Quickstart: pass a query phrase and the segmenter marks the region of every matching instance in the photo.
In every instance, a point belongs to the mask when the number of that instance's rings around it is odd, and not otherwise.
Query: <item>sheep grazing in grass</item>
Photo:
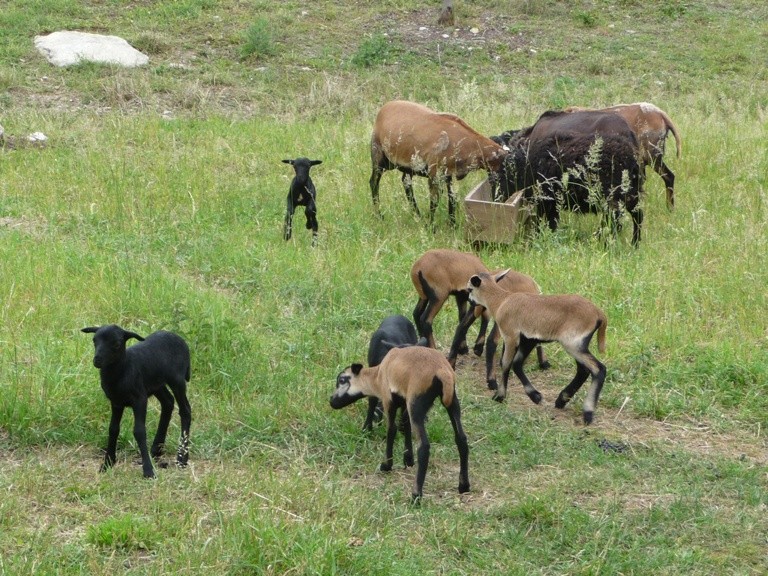
[[[368,367],[374,367],[380,365],[387,353],[393,348],[418,344],[418,339],[415,327],[408,319],[401,315],[392,315],[385,318],[371,337],[368,352]],[[376,396],[371,396],[367,399],[369,404],[365,421],[362,430],[371,431],[374,420],[379,421],[383,412],[380,401]]]
[[[365,368],[360,364],[354,364],[344,369],[337,377],[335,390],[330,399],[330,406],[335,409],[340,409],[366,396],[375,396],[381,400],[387,419],[386,457],[380,467],[381,471],[391,471],[393,464],[393,447],[397,432],[396,413],[399,408],[407,412],[409,418],[403,418],[405,443],[404,464],[411,467],[414,463],[412,437],[412,430],[416,433],[419,443],[417,454],[418,467],[412,492],[412,502],[418,503],[421,499],[430,456],[430,446],[425,427],[426,416],[436,398],[440,398],[450,418],[460,459],[460,467],[458,492],[463,493],[469,491],[468,463],[469,447],[461,422],[460,404],[456,391],[455,373],[444,356],[436,350],[419,346],[390,349],[379,366]]]
[[[83,328],[81,332],[94,334],[93,339],[95,350],[93,365],[99,369],[102,389],[111,403],[112,410],[106,454],[101,470],[105,471],[116,463],[116,447],[122,416],[125,408],[130,407],[134,414],[134,426],[133,433],[141,454],[144,477],[152,479],[155,475],[151,457],[162,455],[175,400],[179,406],[181,425],[181,435],[176,462],[179,467],[186,466],[188,461],[191,419],[191,409],[186,392],[190,374],[190,353],[187,343],[179,336],[167,331],[159,331],[149,335],[146,339],[135,333],[127,331],[116,325]],[[161,412],[157,431],[150,452],[147,448],[146,427],[145,423],[149,396],[155,396],[161,404]],[[126,342],[133,338],[139,340],[138,344],[126,348]]]
[[[406,195],[414,211],[419,215],[419,210],[413,194],[412,175],[428,177],[430,196],[430,222],[434,221],[434,215],[439,201],[440,185],[444,184],[447,188],[449,218],[454,225],[456,200],[451,184],[453,178],[460,180],[473,170],[482,169],[489,171],[489,178],[494,178],[508,152],[492,140],[478,133],[460,118],[452,114],[436,112],[422,105],[408,101],[394,100],[383,105],[376,118],[371,140],[372,171],[370,185],[374,207],[379,212],[379,184],[383,172],[395,168],[401,171]]]
[[[528,396],[536,404],[541,403],[542,397],[523,372],[523,365],[527,357],[536,345],[543,342],[558,341],[577,363],[577,371],[573,379],[560,393],[555,403],[556,408],[563,409],[591,374],[592,384],[583,405],[583,419],[586,425],[591,423],[606,374],[606,367],[588,350],[591,339],[597,333],[599,352],[605,352],[607,318],[604,312],[587,299],[577,295],[541,295],[525,293],[511,293],[498,286],[497,281],[503,277],[504,273],[494,276],[484,273],[470,277],[467,287],[472,301],[487,308],[498,325],[504,341],[504,350],[502,358],[502,380],[493,398],[501,403],[506,396],[509,373],[511,368],[521,381]]]
[[[667,135],[671,132],[675,140],[677,159],[681,156],[682,141],[679,131],[667,113],[653,104],[646,102],[628,104],[620,104],[597,110],[620,115],[635,133],[639,142],[641,170],[644,175],[646,166],[651,166],[664,182],[666,190],[666,201],[668,210],[674,208],[674,189],[675,175],[663,160]],[[563,111],[568,112],[577,112],[593,109],[572,106]]]
[[[485,335],[490,316],[487,309],[482,306],[474,305],[464,316],[457,328],[448,357],[451,366],[455,368],[456,360],[461,343],[466,341],[466,335],[469,328],[479,316],[481,320],[481,327],[474,348],[475,354],[479,356],[483,353],[483,347],[486,347],[486,378],[488,389],[497,390],[495,355],[500,337],[498,326],[495,322],[486,342]],[[533,294],[541,294],[540,287],[531,277],[525,274],[508,269],[498,282],[498,286],[509,292],[519,292]],[[539,367],[543,370],[550,367],[542,345],[538,344],[536,348]],[[498,275],[503,271],[496,271],[492,275]]]
[[[322,160],[311,160],[304,157],[294,159],[285,159],[281,161],[292,165],[296,174],[291,182],[287,199],[287,207],[284,228],[284,239],[289,240],[292,235],[293,214],[297,206],[305,206],[306,228],[312,230],[312,245],[315,246],[317,241],[318,229],[316,201],[316,188],[309,174],[311,167],[321,164]]]
[[[621,229],[620,216],[625,208],[633,222],[632,244],[636,246],[640,243],[643,212],[640,202],[643,190],[637,138],[625,120],[616,114],[589,111],[569,113],[550,111],[543,113],[534,125],[513,134],[510,140],[511,150],[500,173],[501,200],[505,200],[520,190],[524,190],[525,198],[534,202],[538,216],[545,216],[551,230],[557,230],[561,208],[581,213],[602,213],[605,221],[614,233]]]
[[[419,335],[427,339],[429,347],[436,348],[432,327],[434,319],[448,298],[453,295],[457,303],[459,323],[467,312],[468,304],[467,279],[474,274],[489,271],[475,254],[448,249],[430,249],[414,262],[410,274],[412,282],[419,298],[413,313],[414,319]],[[469,350],[464,338],[458,345],[458,353],[463,354]]]

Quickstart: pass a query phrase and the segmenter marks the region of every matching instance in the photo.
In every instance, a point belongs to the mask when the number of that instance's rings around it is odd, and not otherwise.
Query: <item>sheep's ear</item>
[[[363,368],[363,364],[356,363],[351,365],[351,369],[354,375],[358,376]]]
[[[283,159],[282,162],[285,163],[293,165],[294,164],[294,160],[290,159]]]
[[[132,338],[134,338],[140,341],[144,341],[144,338],[136,333],[127,331],[124,331],[124,340],[126,341]]]
[[[511,269],[508,268],[495,276],[494,279],[497,283],[501,280],[509,273]]]
[[[470,284],[471,282],[472,286],[476,288],[480,286],[481,282],[481,278],[477,275],[473,275],[470,279]]]
[[[86,333],[93,333],[97,332],[99,328],[97,327],[87,327],[81,329],[81,332]]]
[[[313,166],[317,165],[322,164],[322,160],[311,160],[310,163],[311,166]]]

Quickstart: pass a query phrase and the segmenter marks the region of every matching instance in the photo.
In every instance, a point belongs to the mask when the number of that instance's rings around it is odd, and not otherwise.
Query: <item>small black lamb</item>
[[[156,457],[163,453],[167,432],[174,406],[174,397],[178,403],[181,423],[181,436],[177,454],[177,466],[184,467],[188,463],[191,416],[191,409],[186,393],[187,383],[190,379],[190,353],[187,343],[179,336],[171,332],[159,331],[149,335],[146,339],[135,333],[127,331],[116,325],[83,328],[81,332],[94,334],[93,340],[95,349],[93,364],[99,369],[102,389],[111,403],[112,409],[107,449],[101,472],[105,471],[115,463],[117,438],[124,409],[129,406],[134,412],[134,437],[141,453],[144,478],[153,478],[155,474],[147,447],[145,423],[149,396],[155,396],[161,404],[161,413],[157,431],[151,447],[151,456]],[[142,342],[126,349],[126,341],[133,338]]]
[[[378,328],[373,334],[370,341],[368,352],[368,367],[374,367],[379,365],[390,350],[395,347],[414,345],[418,344],[418,339],[415,327],[407,318],[401,315],[392,315],[384,318]],[[371,431],[373,422],[382,420],[383,410],[380,400],[375,396],[368,396],[369,407],[363,427],[363,431]],[[426,346],[426,339],[422,345]]]
[[[316,246],[318,230],[316,199],[316,190],[309,173],[311,167],[322,163],[322,160],[311,160],[305,157],[294,159],[285,159],[281,161],[294,167],[295,175],[291,182],[287,199],[287,208],[284,227],[284,240],[290,240],[292,233],[292,224],[293,216],[296,206],[305,206],[306,228],[313,231],[312,246]]]

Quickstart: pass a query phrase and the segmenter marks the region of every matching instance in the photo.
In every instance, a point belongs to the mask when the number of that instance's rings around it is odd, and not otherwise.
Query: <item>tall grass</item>
[[[736,20],[739,10],[763,17],[766,10],[744,2],[733,6],[660,4],[653,16],[631,3],[603,4],[595,22],[593,5],[580,5],[569,16],[558,2],[518,2],[527,52],[506,53],[502,63],[469,71],[460,60],[347,67],[365,37],[350,38],[349,26],[365,23],[373,34],[383,14],[419,13],[427,8],[410,1],[365,7],[317,2],[305,14],[292,2],[273,9],[284,43],[259,71],[239,58],[244,22],[255,22],[266,4],[192,2],[130,6],[130,13],[164,42],[151,69],[126,73],[91,67],[53,71],[23,50],[22,39],[43,22],[103,22],[108,5],[55,3],[51,13],[35,5],[26,19],[15,1],[0,16],[14,31],[0,55],[12,72],[0,75],[0,121],[11,136],[41,130],[50,137],[47,148],[0,149],[0,560],[0,573],[449,574],[661,574],[764,573],[766,520],[766,271],[766,95],[758,88],[766,72],[738,64],[724,70],[695,21],[732,32],[729,52],[757,62],[765,53],[754,18]],[[438,406],[428,420],[433,453],[421,508],[407,506],[413,470],[376,473],[383,451],[383,431],[361,434],[363,406],[332,413],[327,402],[338,370],[365,357],[368,336],[385,314],[411,314],[416,299],[408,275],[411,263],[429,247],[470,249],[461,226],[450,228],[443,196],[434,231],[409,211],[397,174],[382,176],[382,220],[373,215],[368,187],[370,126],[377,107],[390,97],[408,97],[460,114],[485,134],[524,125],[553,103],[603,104],[650,99],[669,111],[684,136],[683,159],[666,156],[677,176],[677,207],[667,212],[661,179],[648,171],[644,238],[638,250],[629,246],[628,222],[619,241],[608,246],[593,237],[597,217],[568,215],[559,231],[477,251],[489,267],[512,267],[532,275],[547,293],[577,292],[597,302],[608,313],[608,379],[591,429],[578,424],[581,396],[562,414],[550,407],[556,393],[572,375],[572,361],[552,346],[553,372],[530,372],[546,403],[534,407],[513,381],[506,405],[490,402],[478,359],[461,358],[457,370],[464,424],[471,444],[469,496],[456,495],[457,458],[449,423]],[[188,470],[161,469],[156,482],[141,482],[127,414],[114,470],[97,475],[110,410],[91,362],[92,344],[79,328],[114,321],[143,334],[162,328],[182,333],[192,348],[192,464]],[[319,246],[298,226],[290,243],[280,237],[291,171],[279,160],[299,154],[325,160],[312,174],[318,189]],[[622,66],[581,74],[625,33],[610,27],[632,19],[636,42],[609,53]],[[457,320],[449,304],[434,323],[439,346],[446,350]],[[484,11],[506,16],[496,2],[464,3],[457,17],[481,21]],[[579,31],[577,51],[545,25],[553,15]],[[191,69],[169,67],[183,59],[203,29]],[[464,195],[483,177],[475,173],[455,186]],[[301,50],[290,41],[320,23]],[[334,46],[343,57],[323,59],[320,45]],[[426,207],[426,183],[416,178],[417,200]],[[669,38],[650,35],[660,21],[668,24]],[[622,444],[624,451],[604,451],[601,440]],[[158,409],[151,401],[150,430]],[[126,24],[125,8],[113,17]]]

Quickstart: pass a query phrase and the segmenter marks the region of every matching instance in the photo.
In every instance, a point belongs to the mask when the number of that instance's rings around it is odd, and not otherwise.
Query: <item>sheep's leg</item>
[[[421,335],[427,338],[429,347],[436,348],[436,345],[433,333],[433,320],[441,309],[447,297],[440,298],[439,296],[434,299],[430,298],[421,316],[420,320],[423,332]]]
[[[448,359],[454,369],[455,368],[456,358],[461,352],[461,343],[466,341],[466,335],[469,328],[474,322],[476,319],[473,306],[460,320],[455,333],[448,356]]]
[[[456,199],[455,192],[452,185],[452,178],[449,176],[445,179],[448,199],[448,203],[449,219],[451,224],[455,226],[456,224]]]
[[[562,410],[578,391],[586,380],[590,373],[589,368],[577,359],[576,362],[577,370],[575,375],[571,382],[561,391],[555,402],[555,407]]]
[[[528,396],[535,404],[539,404],[542,399],[542,395],[535,388],[525,374],[523,368],[524,363],[527,358],[536,345],[538,341],[521,336],[519,344],[512,360],[512,368],[514,372],[522,382],[525,392]]]
[[[401,180],[404,187],[405,193],[408,200],[410,204],[416,215],[420,217],[420,212],[416,201],[414,195],[412,181],[412,177],[409,173],[403,172]]]
[[[473,347],[473,351],[476,356],[482,356],[485,345],[487,329],[489,322],[489,315],[483,310],[479,315],[481,319],[481,324]],[[476,319],[478,316],[478,310],[472,310]]]
[[[674,186],[675,176],[671,169],[663,162],[663,149],[658,154],[653,156],[652,161],[653,170],[663,179],[666,191],[666,204],[668,209],[671,210],[674,208]]]
[[[412,503],[418,503],[423,494],[423,486],[427,471],[430,454],[430,445],[425,428],[425,423],[426,415],[434,400],[434,396],[422,395],[414,399],[410,404],[408,408],[411,429],[415,431],[418,438],[419,445],[417,451],[417,460],[418,464],[412,494]]]
[[[374,162],[369,183],[371,191],[373,204],[376,214],[381,217],[381,214],[379,204],[379,186],[381,177],[383,173],[383,169],[381,168]]]
[[[397,406],[393,403],[390,403],[386,410],[387,420],[387,430],[385,454],[385,459],[380,466],[380,471],[385,472],[391,471],[393,464],[393,455],[394,443],[397,432],[396,419]]]
[[[496,366],[494,361],[500,337],[500,332],[497,324],[495,322],[486,341],[486,380],[488,389],[492,390],[496,390],[498,387],[496,375]]]
[[[501,385],[496,387],[493,398],[496,402],[503,402],[506,396],[510,371],[512,367],[512,361],[517,350],[517,342],[513,344],[507,342],[507,338],[505,337],[501,363],[502,369],[502,374]]]
[[[409,413],[405,408],[401,411],[400,426],[404,436],[404,454],[403,461],[405,467],[412,467],[414,464],[413,445],[412,438],[412,428]]]
[[[363,431],[371,431],[374,420],[377,420],[376,416],[377,408],[379,405],[379,399],[375,397],[368,397],[368,408],[365,421],[363,427]],[[382,418],[379,416],[378,421]]]
[[[422,325],[422,316],[424,313],[428,304],[428,298],[420,298],[415,307],[413,314],[414,322],[416,326],[418,333],[420,337],[426,337],[424,329]]]
[[[191,407],[186,394],[186,382],[178,382],[172,388],[174,396],[179,406],[179,412],[181,424],[181,434],[177,451],[177,466],[184,467],[188,464],[189,452],[190,432],[192,416],[191,411]]]
[[[438,179],[433,177],[429,177],[430,208],[430,225],[434,225],[434,219],[437,208],[439,204],[440,189]]]
[[[292,223],[295,207],[289,194],[287,203],[287,207],[285,219],[284,224],[284,240],[290,240],[292,235]]]
[[[467,293],[463,291],[455,294],[455,299],[457,307],[458,317],[458,321],[460,324],[467,313],[469,299]],[[464,354],[468,353],[468,345],[466,341],[466,331],[463,338],[459,343],[459,347],[458,350],[459,354]],[[473,305],[471,309],[475,309]]]
[[[468,464],[469,448],[467,438],[462,426],[460,405],[458,396],[454,395],[453,402],[446,408],[454,431],[455,442],[458,449],[460,460],[460,467],[458,493],[464,493],[470,491],[470,484],[468,474]]]
[[[100,470],[102,473],[114,465],[116,461],[116,449],[117,441],[120,429],[120,425],[124,410],[123,406],[112,404],[111,421],[110,419],[108,442],[105,455],[105,458]]]
[[[548,360],[542,345],[538,344],[536,348],[537,354],[537,358],[540,370],[544,370],[549,369],[551,365]]]
[[[309,205],[305,208],[306,224],[306,228],[312,230],[312,246],[316,246],[317,242],[318,232],[318,222],[316,216],[316,209],[314,208],[314,204]]]
[[[157,431],[151,447],[150,454],[155,458],[161,456],[164,452],[164,447],[166,440],[168,427],[171,419],[174,406],[174,401],[173,396],[167,388],[163,386],[154,394],[161,405],[161,412]]]
[[[593,421],[593,417],[606,375],[606,367],[593,356],[589,354],[590,357],[594,362],[598,369],[591,371],[592,379],[593,380],[583,406],[583,419],[586,426]]]
[[[141,455],[143,474],[145,478],[155,478],[152,460],[147,447],[146,434],[146,423],[147,403],[146,398],[141,401],[137,402],[132,406],[134,415],[134,423],[133,434]]]

